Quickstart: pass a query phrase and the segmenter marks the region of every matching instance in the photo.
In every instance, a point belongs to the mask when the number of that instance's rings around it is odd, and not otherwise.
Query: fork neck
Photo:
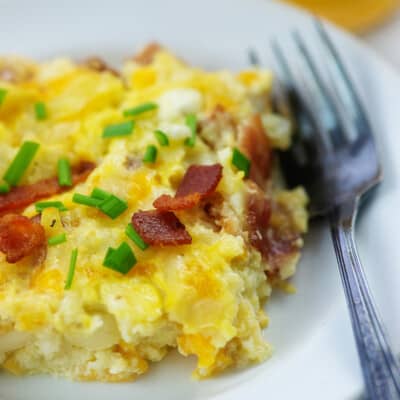
[[[355,221],[357,216],[359,203],[361,198],[359,196],[345,202],[338,206],[332,211],[330,215],[330,219],[331,227],[340,227],[353,235],[354,233]]]

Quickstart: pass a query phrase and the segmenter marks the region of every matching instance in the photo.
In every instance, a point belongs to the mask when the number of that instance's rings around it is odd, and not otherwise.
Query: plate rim
[[[328,22],[325,22],[328,27],[328,30],[333,33],[334,36],[343,37],[344,41],[350,43],[358,48],[360,52],[364,53],[366,61],[375,63],[383,73],[390,75],[390,79],[398,81],[400,84],[400,74],[391,63],[381,57],[373,48],[369,47],[360,39],[351,35],[340,28]],[[265,1],[264,5],[266,8],[270,7],[278,7],[291,13],[293,12],[302,16],[301,18],[310,18],[310,14],[298,7],[286,4],[276,3],[275,1],[271,3],[264,0],[250,0],[254,3],[259,3]],[[219,400],[226,399],[239,399],[243,397],[242,389],[231,396],[232,393],[228,392],[220,393],[207,398],[211,399]],[[349,395],[356,395],[359,389],[355,387],[353,393],[349,393]],[[51,0],[39,0],[40,4],[46,4]],[[24,3],[23,0],[18,0],[13,3]],[[2,397],[1,392],[0,397]]]

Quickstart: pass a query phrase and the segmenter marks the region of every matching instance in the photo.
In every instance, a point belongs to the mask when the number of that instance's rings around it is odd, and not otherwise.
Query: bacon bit
[[[39,214],[41,213],[37,214],[34,216],[30,218],[32,222],[37,223],[39,223],[40,225],[41,221],[41,214]]]
[[[203,199],[213,194],[218,184],[222,177],[222,165],[218,164],[212,165],[191,165],[186,172],[177,190],[175,197],[168,195],[163,195],[156,199],[153,204],[155,208],[165,211],[182,210],[192,208],[198,204]]]
[[[298,250],[298,246],[296,244],[301,235],[295,234],[290,237],[279,237],[273,233],[270,238],[268,247],[270,259],[275,260],[285,257],[294,253]],[[273,262],[272,265],[277,264]]]
[[[293,254],[298,250],[297,243],[300,235],[296,233],[288,234],[284,236],[279,232],[273,229],[269,224],[272,210],[271,203],[265,196],[264,192],[255,184],[249,181],[249,195],[247,205],[247,229],[249,233],[249,240],[252,246],[256,248],[269,263],[273,271],[278,270],[281,263],[282,259]]]
[[[279,236],[276,232],[272,230],[271,235],[267,244],[268,259],[269,268],[265,272],[269,280],[273,285],[282,281],[281,272],[281,268],[286,265],[287,261],[292,257],[299,251],[298,242],[300,235],[294,235],[291,237],[283,237]]]
[[[125,166],[127,170],[133,171],[137,169],[142,165],[142,161],[141,158],[133,156],[130,156],[128,155],[125,160],[124,162],[124,166]]]
[[[154,42],[150,43],[146,46],[139,52],[133,57],[133,60],[138,63],[142,65],[146,65],[151,64],[154,58],[155,54],[161,50],[162,48],[158,43]]]
[[[47,245],[47,241],[42,245],[44,246],[40,246],[35,254],[34,253],[35,257],[32,260],[32,266],[40,266],[43,264],[47,257],[47,253],[48,249]]]
[[[242,228],[239,223],[239,219],[237,218],[235,213],[231,206],[228,202],[225,202],[224,197],[220,193],[216,192],[214,194],[207,198],[203,204],[203,208],[204,212],[207,217],[207,222],[212,224],[214,226],[214,230],[218,233],[222,229],[226,232],[232,235],[241,235]]]
[[[0,80],[12,83],[17,83],[18,79],[16,72],[14,70],[7,66],[3,66],[5,67],[0,68]]]
[[[268,256],[268,234],[269,222],[271,214],[271,205],[269,200],[267,200],[264,194],[256,184],[249,182],[250,192],[247,205],[247,226],[249,234],[249,239],[251,244],[266,257]]]
[[[259,115],[254,115],[239,131],[238,141],[240,150],[251,160],[250,179],[257,183],[260,187],[264,187],[266,180],[268,177],[270,172],[272,155],[269,141],[266,135]]]
[[[99,72],[109,72],[113,75],[117,77],[121,76],[118,72],[109,66],[107,64],[105,61],[98,57],[91,57],[87,59],[83,62],[84,66],[94,71]]]
[[[24,60],[18,58],[10,57],[5,58],[0,58],[0,80],[15,84],[26,82],[32,79],[34,75],[34,67]]]
[[[45,198],[70,190],[70,187],[61,187],[58,182],[58,177],[46,179],[33,184],[16,187],[11,189],[9,193],[0,196],[0,215],[3,215],[8,212],[17,212],[23,209],[29,205],[41,199]],[[72,173],[73,185],[77,185],[79,183],[84,182],[95,167],[94,163],[84,161],[72,168]]]
[[[164,194],[157,198],[153,203],[154,207],[161,211],[175,211],[189,209],[194,207],[200,202],[201,198],[200,193],[195,193],[182,197],[173,197],[169,195]]]
[[[156,210],[151,210],[149,211],[139,211],[132,216],[132,223],[135,229],[146,243],[150,245],[161,246],[173,246],[187,244],[191,244],[192,238],[186,230],[185,227],[172,212],[164,212]]]
[[[211,120],[217,120],[220,118],[226,119],[233,124],[233,116],[232,118],[231,114],[227,113],[225,107],[222,105],[221,104],[217,104],[212,111],[210,117]]]
[[[195,193],[199,193],[203,197],[207,196],[213,193],[222,177],[222,165],[218,164],[212,165],[191,165],[186,172],[184,177],[177,190],[176,197],[183,197]]]
[[[38,252],[43,254],[43,250],[46,245],[45,229],[38,223],[33,221],[27,217],[15,214],[8,214],[0,218],[0,251],[6,254],[6,259],[8,263],[15,263],[17,262],[26,256],[34,254]]]

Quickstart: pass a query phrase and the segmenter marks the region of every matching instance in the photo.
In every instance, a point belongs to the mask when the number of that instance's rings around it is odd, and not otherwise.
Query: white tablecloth
[[[391,19],[381,26],[373,30],[362,37],[365,41],[387,60],[393,64],[400,73],[400,12],[399,12],[391,18]]]

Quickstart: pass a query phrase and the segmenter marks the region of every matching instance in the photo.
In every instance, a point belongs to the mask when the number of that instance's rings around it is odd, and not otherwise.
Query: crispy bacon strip
[[[41,251],[46,245],[45,229],[38,223],[24,216],[13,214],[7,214],[0,218],[0,251],[6,254],[6,260],[10,263],[15,263],[27,256]]]
[[[213,165],[191,165],[186,172],[183,179],[178,188],[176,193],[176,197],[183,197],[195,193],[199,193],[203,197],[210,195],[214,192],[222,176],[222,170],[223,168],[221,164],[215,164]]]
[[[156,199],[152,205],[159,210],[166,211],[172,211],[192,208],[198,204],[203,199],[213,194],[218,184],[222,177],[222,165],[218,164],[212,165],[191,165],[186,172],[177,190],[175,197],[168,195],[163,195]]]
[[[155,208],[161,211],[176,211],[188,209],[195,207],[199,203],[201,199],[201,195],[198,193],[194,193],[183,197],[173,197],[169,195],[164,194],[157,198],[153,203]]]
[[[173,246],[187,244],[191,244],[192,238],[186,230],[185,227],[172,212],[164,212],[156,210],[152,210],[148,211],[140,211],[132,215],[132,225],[146,243],[150,245],[161,246]]]
[[[300,235],[296,233],[289,235],[287,234],[283,236],[282,232],[275,231],[269,224],[271,215],[271,202],[265,196],[262,190],[255,184],[250,181],[249,186],[250,190],[248,195],[247,206],[247,228],[249,235],[249,240],[252,246],[256,248],[268,262],[274,271],[278,270],[281,259],[299,251],[296,243]]]
[[[146,46],[138,53],[133,57],[133,60],[138,63],[142,65],[146,65],[151,64],[153,60],[156,53],[162,49],[162,48],[159,44],[155,42],[151,42]]]
[[[46,198],[65,191],[70,190],[70,187],[63,187],[59,185],[57,177],[46,179],[30,185],[26,185],[13,188],[10,192],[4,195],[0,195],[0,215],[10,212],[17,212],[23,209],[29,205],[41,199]],[[73,185],[84,182],[95,167],[94,163],[84,161],[72,168]]]
[[[238,139],[239,147],[243,152],[251,161],[251,167],[249,177],[262,188],[265,186],[266,179],[268,178],[270,172],[272,156],[271,147],[268,139],[266,135],[259,115],[255,115],[244,125],[243,125],[239,131],[239,135]]]

